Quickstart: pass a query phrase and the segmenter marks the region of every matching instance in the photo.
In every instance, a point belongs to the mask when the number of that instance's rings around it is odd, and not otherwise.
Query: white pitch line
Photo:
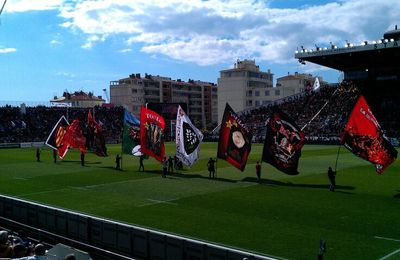
[[[159,200],[151,199],[147,198],[149,199],[145,199],[152,202],[148,203],[146,203],[138,205],[137,207],[141,207],[153,205],[158,204],[164,203],[167,204],[176,205],[178,204],[170,201],[175,201],[180,199],[181,198],[177,198],[168,200]]]
[[[388,258],[400,252],[400,249],[398,249],[385,256],[379,259],[379,260],[383,260]]]
[[[128,180],[115,182],[111,182],[99,184],[83,186],[81,187],[90,188],[94,188],[108,185],[117,184],[129,183],[133,182],[137,182],[144,181],[150,179],[157,178],[159,177],[149,177],[145,178],[131,180]]]
[[[36,192],[28,193],[17,195],[17,197],[22,197],[34,195],[49,193],[54,192],[66,190],[68,190],[71,188],[63,188],[61,189],[50,190],[44,191],[40,191]]]
[[[400,239],[387,238],[385,237],[375,236],[375,238],[380,239],[393,241],[400,242]]]

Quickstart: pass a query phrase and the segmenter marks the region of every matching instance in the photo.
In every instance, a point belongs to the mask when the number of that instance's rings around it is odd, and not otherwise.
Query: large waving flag
[[[165,121],[163,117],[159,115],[155,112],[143,106],[141,107],[140,122],[140,139],[141,151],[142,153],[153,157],[161,162],[165,155],[164,139],[164,135]]]
[[[67,131],[69,124],[65,117],[63,116],[62,116],[53,128],[46,141],[45,144],[53,149],[58,151],[60,155],[61,154],[66,152],[67,151],[62,151],[62,153],[59,152],[59,150],[63,145],[64,137]]]
[[[304,134],[291,118],[281,111],[275,110],[272,114],[267,124],[267,130],[263,150],[262,160],[270,164],[279,170],[290,175],[298,175],[298,162],[301,155],[301,149],[304,143]]]
[[[58,149],[58,153],[60,157],[60,158],[64,158],[69,148],[75,148],[79,149],[81,153],[85,153],[86,151],[86,139],[84,135],[78,119],[75,119],[66,129],[66,131],[63,137],[61,146]]]
[[[132,155],[136,156],[140,156],[142,155],[140,147],[140,121],[132,114],[129,111],[125,110],[124,113],[123,137],[122,145],[122,149],[123,153]]]
[[[177,110],[176,129],[176,156],[186,165],[190,167],[198,160],[199,156],[199,148],[203,138],[201,131],[194,126],[189,118],[181,107],[180,105]]]
[[[252,135],[233,110],[228,104],[226,104],[220,130],[218,149],[218,158],[224,159],[234,166],[242,171],[244,171],[247,162],[248,156],[251,150],[251,145]]]
[[[342,142],[352,153],[374,164],[377,172],[380,174],[397,158],[397,152],[391,144],[389,140],[387,140],[382,131],[379,124],[370,109],[364,97],[360,96],[350,116],[342,136]]]
[[[95,154],[99,156],[104,157],[108,156],[107,153],[107,149],[105,144],[105,140],[102,128],[100,124],[95,121],[91,112],[89,109],[87,121],[88,125],[87,124],[86,141],[86,148],[90,151],[94,152]]]

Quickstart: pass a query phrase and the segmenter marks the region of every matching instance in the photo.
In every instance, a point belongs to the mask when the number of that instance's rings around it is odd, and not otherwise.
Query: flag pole
[[[302,127],[301,130],[302,131],[318,116],[327,105],[330,101],[332,97],[336,94],[337,90],[341,87],[338,87],[334,92],[331,97],[327,100],[320,110],[313,116],[311,120]]]
[[[335,165],[335,173],[337,169],[337,165],[340,151],[341,147],[341,146],[340,144],[337,152],[337,153]]]
[[[125,107],[122,115],[123,116],[122,121],[123,122],[121,134],[121,140],[122,138],[121,145],[121,163],[120,168],[121,166],[121,171],[123,171],[123,151],[124,137],[124,133],[125,125],[124,127],[125,121]]]

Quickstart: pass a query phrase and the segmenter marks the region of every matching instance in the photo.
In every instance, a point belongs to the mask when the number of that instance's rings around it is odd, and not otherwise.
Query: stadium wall
[[[237,260],[249,259],[258,260],[267,260],[278,259],[270,257],[210,243],[204,241],[196,240],[145,228],[117,222],[83,214],[47,206],[10,197],[6,196],[0,196],[0,215],[2,224],[7,221],[27,227],[31,227],[42,232],[42,236],[53,234],[61,240],[68,239],[70,242],[77,241],[79,242],[72,245],[79,249],[79,245],[87,244],[91,246],[82,249],[90,253],[95,248],[102,250],[106,256],[108,252],[113,252],[113,259],[128,259],[132,258],[147,259],[207,259],[211,260],[215,259],[224,260],[222,259]],[[96,259],[101,259],[98,253]],[[54,241],[65,243],[66,241]],[[107,256],[103,259],[110,259]]]

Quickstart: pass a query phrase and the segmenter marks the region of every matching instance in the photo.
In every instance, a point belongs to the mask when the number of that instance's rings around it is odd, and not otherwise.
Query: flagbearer
[[[162,177],[165,178],[167,173],[167,160],[165,156],[162,162],[162,169],[163,167]]]
[[[121,169],[120,164],[121,160],[121,156],[118,154],[117,153],[115,161],[116,163],[116,169],[119,170]]]
[[[40,152],[41,154],[40,148],[37,148],[36,151],[36,158],[37,162],[40,162]]]
[[[53,149],[53,160],[55,164],[57,161],[57,150]]]
[[[260,166],[259,161],[257,161],[256,166],[256,170],[257,180],[259,184],[261,181],[261,164]]]
[[[81,152],[80,157],[82,167],[83,166],[85,165],[85,153],[83,152]]]
[[[140,165],[139,166],[139,171],[141,171],[141,168],[144,173],[144,166],[143,161],[144,159],[144,155],[141,155],[139,161]]]
[[[210,158],[207,164],[208,169],[209,173],[209,178],[212,179],[210,178],[215,178],[215,160],[214,160],[211,158]]]
[[[328,170],[328,177],[330,181],[330,186],[329,190],[332,191],[334,191],[336,184],[335,178],[336,176],[336,172],[331,169],[333,168],[329,167]]]

